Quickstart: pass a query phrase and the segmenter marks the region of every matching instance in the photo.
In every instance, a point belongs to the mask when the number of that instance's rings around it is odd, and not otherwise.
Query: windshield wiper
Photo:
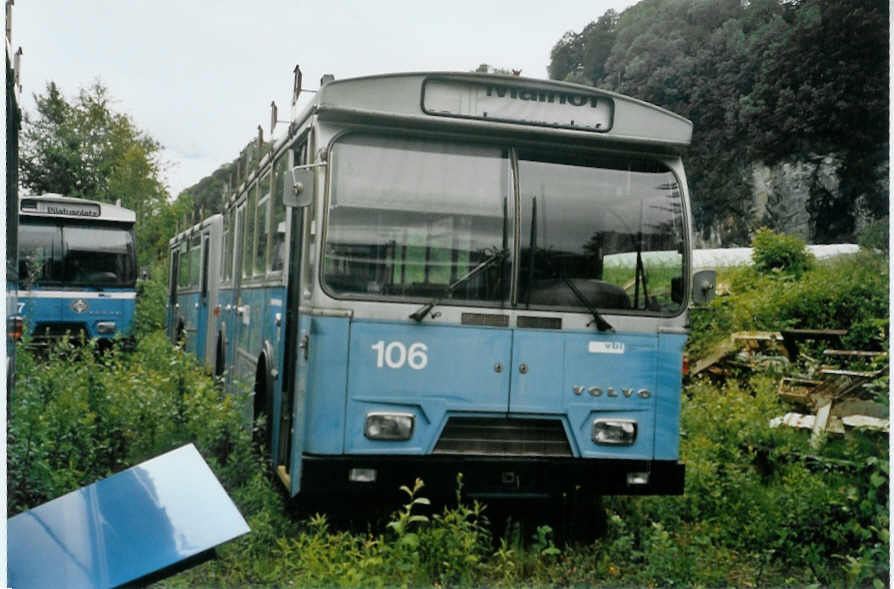
[[[569,288],[573,292],[576,297],[592,316],[594,321],[588,322],[588,326],[594,322],[595,322],[599,331],[609,331],[614,332],[614,328],[605,320],[599,312],[590,302],[587,298],[570,279],[563,275],[561,277],[563,281]]]
[[[497,261],[503,261],[509,254],[509,249],[503,249],[495,250],[485,259],[469,272],[448,285],[440,296],[427,303],[409,316],[411,318],[418,322],[422,321],[434,307],[438,305],[444,298],[452,294],[454,290],[490,266]]]
[[[642,232],[639,232],[637,240],[635,278],[634,304],[633,307],[635,310],[638,306],[640,287],[641,283],[644,301],[644,308],[648,307],[648,302],[647,279],[642,257]]]

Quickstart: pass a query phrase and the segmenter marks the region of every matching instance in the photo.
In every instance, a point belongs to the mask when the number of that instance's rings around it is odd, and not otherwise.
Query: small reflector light
[[[349,481],[365,483],[373,483],[376,481],[377,473],[376,469],[366,468],[352,468],[349,472]]]
[[[637,425],[636,421],[625,419],[597,419],[593,421],[592,442],[603,445],[633,445],[637,436]]]
[[[213,309],[212,314],[215,317],[219,317],[221,312],[221,308],[220,305],[216,305]]]
[[[683,375],[688,375],[689,373],[690,366],[688,354],[684,354],[683,356],[682,363],[682,370],[681,370]]]
[[[649,482],[649,472],[632,472],[627,474],[627,486],[636,486],[647,485]]]

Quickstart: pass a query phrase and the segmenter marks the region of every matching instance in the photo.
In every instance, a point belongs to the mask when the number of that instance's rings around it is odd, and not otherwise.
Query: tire
[[[225,368],[224,365],[225,362],[223,348],[223,342],[222,335],[219,333],[217,340],[215,359],[214,375],[218,381],[222,381]]]
[[[269,385],[266,363],[266,359],[262,357],[257,366],[254,393],[253,416],[253,436],[256,445],[264,447],[268,456],[272,449],[272,435],[273,429],[271,421],[272,417],[272,391]]]

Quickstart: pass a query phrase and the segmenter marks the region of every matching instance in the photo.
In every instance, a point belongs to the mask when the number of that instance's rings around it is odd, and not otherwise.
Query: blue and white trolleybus
[[[215,356],[216,348],[210,344],[217,332],[215,308],[217,308],[219,266],[221,258],[222,215],[215,214],[173,237],[169,243],[170,269],[169,295],[167,304],[169,336],[199,358],[209,371],[222,364]]]
[[[134,234],[135,212],[122,207],[94,201],[66,197],[54,194],[21,197],[19,211],[18,252],[19,279],[18,306],[26,327],[37,338],[57,337],[67,333],[108,342],[118,334],[130,335],[134,315],[136,292],[136,256]]]
[[[226,387],[249,389],[254,417],[265,416],[270,460],[292,496],[391,491],[421,476],[429,493],[454,493],[456,473],[463,472],[466,492],[481,496],[553,497],[574,490],[588,494],[677,494],[683,492],[684,466],[679,460],[681,377],[689,298],[702,292],[692,288],[690,202],[681,155],[691,141],[692,125],[687,119],[638,100],[584,86],[516,77],[465,73],[412,73],[328,80],[226,201],[222,218],[220,280],[214,333],[209,341]]]

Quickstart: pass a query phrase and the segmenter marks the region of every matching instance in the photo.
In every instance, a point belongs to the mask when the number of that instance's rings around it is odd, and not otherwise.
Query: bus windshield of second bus
[[[49,221],[24,218],[19,227],[19,259],[20,279],[23,285],[56,286],[65,285],[116,288],[129,288],[134,286],[136,279],[135,246],[132,226],[109,224],[102,226],[95,223],[87,224],[74,221]]]
[[[683,311],[684,227],[682,193],[675,173],[659,159],[638,155],[624,156],[471,144],[356,134],[346,136],[333,145],[331,198],[324,252],[324,286],[338,298],[421,299],[445,295],[473,306],[536,308],[559,311],[580,311],[582,307],[660,315],[676,315]],[[495,253],[515,250],[515,256],[509,255],[452,289],[448,287]]]

